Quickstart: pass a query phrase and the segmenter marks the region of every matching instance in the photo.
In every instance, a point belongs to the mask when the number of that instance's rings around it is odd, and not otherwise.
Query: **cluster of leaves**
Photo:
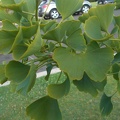
[[[57,22],[56,20],[50,20],[38,19],[37,14],[37,0],[1,0],[0,9],[0,19],[2,22],[2,27],[0,31],[0,54],[10,54],[14,57],[9,63],[5,63],[0,65],[0,83],[2,84],[8,80],[10,80],[13,87],[15,91],[23,95],[27,95],[27,93],[31,90],[35,83],[36,77],[36,72],[44,66],[46,66],[47,75],[44,80],[49,80],[49,78],[51,71],[54,67],[60,68],[61,72],[56,84],[48,85],[47,90],[47,95],[34,102],[26,108],[27,115],[36,120],[61,120],[62,118],[58,103],[58,99],[68,94],[70,89],[70,84],[74,84],[78,89],[80,91],[91,94],[92,96],[96,96],[100,91],[104,91],[104,88],[107,82],[107,76],[112,74],[118,83],[116,91],[120,92],[120,52],[120,16],[113,16],[115,4],[100,5],[95,8],[91,8],[88,13],[81,16],[76,21],[71,15],[81,6],[82,2],[81,0],[72,1],[74,0],[56,0],[56,3],[58,10],[62,17],[61,22]],[[100,110],[103,115],[108,115],[112,111],[113,105],[110,98],[114,95],[108,96],[104,93],[101,99],[100,106]],[[61,74],[65,74],[66,78],[63,82],[59,81]],[[112,30],[109,30],[109,28],[112,24],[113,26]]]

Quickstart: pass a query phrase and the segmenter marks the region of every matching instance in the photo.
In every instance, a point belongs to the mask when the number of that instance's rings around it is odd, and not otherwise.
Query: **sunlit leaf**
[[[113,17],[114,10],[115,6],[115,4],[108,4],[104,5],[99,5],[95,8],[90,9],[89,11],[89,15],[92,16],[97,16],[100,22],[100,25],[102,29],[103,30],[107,32],[108,32],[108,29],[112,21]]]
[[[63,83],[59,84],[53,84],[49,85],[47,89],[48,93],[49,96],[53,98],[58,99],[64,96],[65,95],[67,95],[70,89],[70,82],[68,77]]]
[[[48,96],[46,96],[44,97],[40,99],[39,99],[28,106],[26,110],[27,114],[27,115],[31,117],[31,119],[40,120],[62,120],[61,112],[60,111],[57,100],[52,98]]]
[[[113,105],[111,101],[111,97],[109,97],[105,94],[103,94],[103,95],[100,102],[100,111],[103,116],[106,116],[110,114],[113,108]]]
[[[103,91],[104,87],[106,83],[106,80],[105,80],[101,82],[95,82],[89,78],[85,73],[83,77],[81,80],[73,80],[74,85],[76,85],[76,87],[77,87],[79,91],[81,91],[91,94],[92,96],[96,96],[98,94],[98,90]]]
[[[107,40],[111,37],[113,36],[111,35],[103,36],[101,29],[100,23],[98,18],[95,16],[90,17],[87,21],[86,19],[85,26],[85,31],[86,35],[92,39],[93,40],[99,41],[103,41]]]
[[[84,0],[55,0],[57,8],[57,9],[62,16],[62,19],[65,19],[74,13],[79,9],[81,8],[83,1]]]
[[[109,48],[99,48],[98,43],[97,45],[94,41],[87,46],[87,48],[86,52],[77,54],[73,52],[68,49],[60,47],[60,48],[55,49],[53,56],[53,58],[57,63],[60,69],[66,73],[67,73],[70,79],[73,80],[78,80],[82,79],[84,72],[86,72],[86,73],[90,78],[91,79],[95,81],[101,81],[105,79],[107,71],[109,70],[111,63],[111,62],[113,59],[113,51]]]

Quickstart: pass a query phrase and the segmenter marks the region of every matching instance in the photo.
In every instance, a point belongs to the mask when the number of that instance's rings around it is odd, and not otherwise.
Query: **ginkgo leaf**
[[[84,38],[82,34],[81,33],[81,29],[80,29],[76,31],[67,38],[66,41],[68,45],[68,46],[77,51],[84,51],[86,48],[86,43]]]
[[[118,26],[120,27],[120,16],[114,16],[115,21]]]
[[[113,17],[114,10],[115,6],[115,4],[108,4],[104,5],[99,5],[95,8],[91,8],[89,11],[89,15],[91,16],[95,16],[98,17],[100,23],[101,29],[105,31],[106,32],[108,32],[108,29],[112,21]]]
[[[26,77],[24,78],[26,79],[24,79],[17,85],[16,90],[17,92],[23,95],[25,95],[31,90],[35,83],[36,79],[36,73],[37,69],[36,65],[32,64],[28,73]]]
[[[96,96],[98,94],[98,90],[103,91],[104,87],[106,84],[106,80],[104,80],[101,82],[96,82],[92,80],[85,74],[84,74],[83,78],[80,80],[73,80],[74,85],[76,85],[76,87],[77,87],[79,91],[83,91],[92,95],[92,96]]]
[[[11,49],[14,42],[16,36],[18,32],[19,31],[9,31],[4,30],[0,31],[0,53],[5,54],[7,54],[11,52]]]
[[[25,65],[23,63],[16,61],[12,60],[14,61],[10,61],[6,66],[6,75],[10,81],[16,82],[19,83],[26,78],[27,75],[29,71],[30,67],[31,66]]]
[[[111,101],[111,97],[109,97],[104,93],[101,99],[100,104],[100,111],[103,116],[106,116],[110,114],[113,108],[113,105]]]
[[[98,44],[95,42],[90,42],[92,43],[88,44],[86,52],[80,53],[78,54],[73,52],[68,49],[60,47],[56,49],[55,50],[53,55],[53,59],[57,62],[58,65],[61,70],[68,74],[69,78],[72,80],[78,80],[82,79],[84,72],[86,72],[86,73],[90,78],[91,79],[95,81],[101,81],[105,79],[106,75],[106,74],[110,68],[112,60],[113,60],[113,53],[112,49],[108,48],[99,48]]]
[[[74,13],[79,9],[81,8],[83,1],[84,0],[55,0],[57,8],[57,9],[62,16],[63,21],[65,19]]]
[[[100,24],[99,19],[95,16],[90,17],[87,21],[86,19],[85,26],[85,31],[86,35],[92,39],[92,40],[99,41],[103,41],[107,40],[113,36],[114,35],[110,35],[104,36],[103,37]]]
[[[43,35],[43,39],[54,40],[59,42],[63,41],[63,38],[67,36],[68,36],[74,32],[79,28],[80,28],[80,26],[81,22],[76,20],[69,20],[71,21],[67,21],[63,22],[54,29],[47,32],[45,32],[47,33]]]
[[[52,84],[47,87],[48,95],[53,98],[58,99],[64,96],[65,95],[67,95],[70,89],[70,82],[68,77],[63,83],[59,84]]]
[[[30,55],[34,54],[34,53],[39,51],[42,45],[42,40],[40,32],[40,28],[39,25],[34,39],[28,47],[28,48],[25,52],[21,57],[22,58],[26,57]]]
[[[26,110],[27,114],[27,115],[31,117],[31,119],[40,120],[62,120],[61,112],[60,111],[57,100],[52,98],[48,96],[46,96],[44,97],[39,99],[28,106]]]
[[[2,30],[13,30],[11,31],[17,30],[17,28],[14,24],[7,20],[3,20],[2,22],[3,28],[2,26]]]
[[[9,20],[10,22],[20,24],[21,17],[22,17],[19,13],[15,11],[10,14],[5,11],[1,10],[0,11],[0,20]]]
[[[20,3],[17,3],[15,4],[14,0],[8,0],[10,1],[6,0],[2,0],[2,4],[0,4],[1,7],[12,9],[12,10],[19,11],[19,12],[22,11],[22,7],[24,3],[25,2],[21,0]]]
[[[49,21],[45,22],[44,22],[40,24],[40,28],[42,29],[44,33],[48,32],[48,31],[53,29],[59,24],[55,21],[53,20],[51,21],[47,22]]]

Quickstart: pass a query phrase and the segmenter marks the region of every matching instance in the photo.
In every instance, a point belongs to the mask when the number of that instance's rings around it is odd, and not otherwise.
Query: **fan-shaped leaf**
[[[2,30],[13,30],[11,31],[17,30],[17,27],[11,23],[11,22],[7,20],[3,20],[2,22],[3,28],[2,26]]]
[[[27,115],[31,117],[31,119],[40,120],[62,120],[61,112],[60,111],[57,100],[49,97],[50,96],[46,96],[34,102],[28,106],[26,110],[27,114]]]
[[[113,105],[111,101],[111,97],[109,97],[105,94],[103,94],[103,95],[100,102],[100,110],[102,115],[105,116],[110,114],[113,108]]]
[[[42,45],[42,40],[40,32],[40,27],[38,27],[37,34],[36,32],[35,38],[28,47],[28,49],[26,51],[21,57],[22,58],[26,57],[30,55],[34,54],[34,53],[39,51]]]
[[[68,46],[77,51],[84,51],[86,49],[86,45],[85,40],[82,34],[81,33],[81,29],[80,29],[76,31],[67,38],[66,43],[67,41]]]
[[[15,23],[20,24],[21,16],[18,12],[15,11],[10,13],[10,14],[5,11],[1,10],[0,11],[0,20],[6,20],[6,19],[13,23]]]
[[[25,65],[24,64],[17,61],[10,61],[6,66],[6,75],[10,81],[16,82],[19,83],[26,78],[27,75],[29,71],[30,67],[31,66]]]
[[[44,35],[43,36],[44,39],[53,40],[60,42],[62,41],[64,37],[68,36],[78,29],[80,26],[81,22],[79,21],[73,20],[69,20],[71,21],[66,21],[57,26],[56,28],[50,31],[49,31]]]
[[[0,32],[0,53],[5,54],[7,54],[11,52],[11,49],[16,36],[18,32],[19,31],[9,31],[3,30],[1,31]]]
[[[78,80],[82,79],[84,72],[90,77],[90,79],[97,81],[101,81],[105,79],[106,74],[110,67],[110,64],[113,59],[113,53],[112,49],[108,48],[99,48],[98,43],[97,45],[94,41],[87,46],[87,48],[86,52],[78,54],[75,53],[65,48],[59,48],[55,49],[53,56],[53,58],[57,63],[60,69],[68,74],[69,78],[73,80]]]
[[[103,41],[107,40],[111,37],[113,36],[111,35],[103,36],[101,30],[99,19],[95,16],[90,17],[87,21],[86,19],[85,26],[85,31],[86,35],[92,39],[93,40],[99,41]]]
[[[84,0],[55,0],[56,2],[57,9],[62,16],[62,19],[65,19],[74,13],[79,9],[81,8],[83,1]]]
[[[98,94],[98,90],[102,91],[103,90],[105,85],[106,85],[106,80],[104,80],[101,82],[95,82],[89,78],[85,73],[83,77],[81,80],[75,80],[73,81],[74,85],[76,85],[79,91],[85,91],[83,92],[89,93],[93,96],[96,96]]]
[[[118,26],[120,27],[120,16],[114,16],[115,21]]]
[[[15,3],[14,0],[8,0],[10,1],[6,0],[2,0],[2,4],[0,4],[0,6],[4,8],[8,8],[12,10],[19,11],[19,12],[22,11],[22,7],[24,3],[25,2],[21,0],[20,3]]]
[[[89,15],[93,16],[97,16],[100,22],[100,25],[102,29],[103,30],[107,32],[110,25],[112,21],[113,17],[114,10],[115,6],[115,4],[107,4],[105,5],[99,5],[95,8],[90,9],[89,11]]]
[[[59,84],[55,84],[49,85],[47,89],[48,91],[48,95],[53,98],[58,99],[64,96],[65,95],[67,95],[70,89],[70,82],[68,77],[63,83]]]
[[[26,77],[25,76],[25,80],[24,78],[23,81],[19,84],[18,85],[16,88],[16,91],[21,94],[25,95],[31,90],[35,83],[36,77],[36,73],[37,69],[36,65],[32,64],[28,73]]]

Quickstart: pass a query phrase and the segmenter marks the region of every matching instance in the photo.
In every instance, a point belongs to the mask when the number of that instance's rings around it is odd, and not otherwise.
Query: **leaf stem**
[[[37,22],[38,20],[38,0],[36,0],[36,11],[35,16]]]

